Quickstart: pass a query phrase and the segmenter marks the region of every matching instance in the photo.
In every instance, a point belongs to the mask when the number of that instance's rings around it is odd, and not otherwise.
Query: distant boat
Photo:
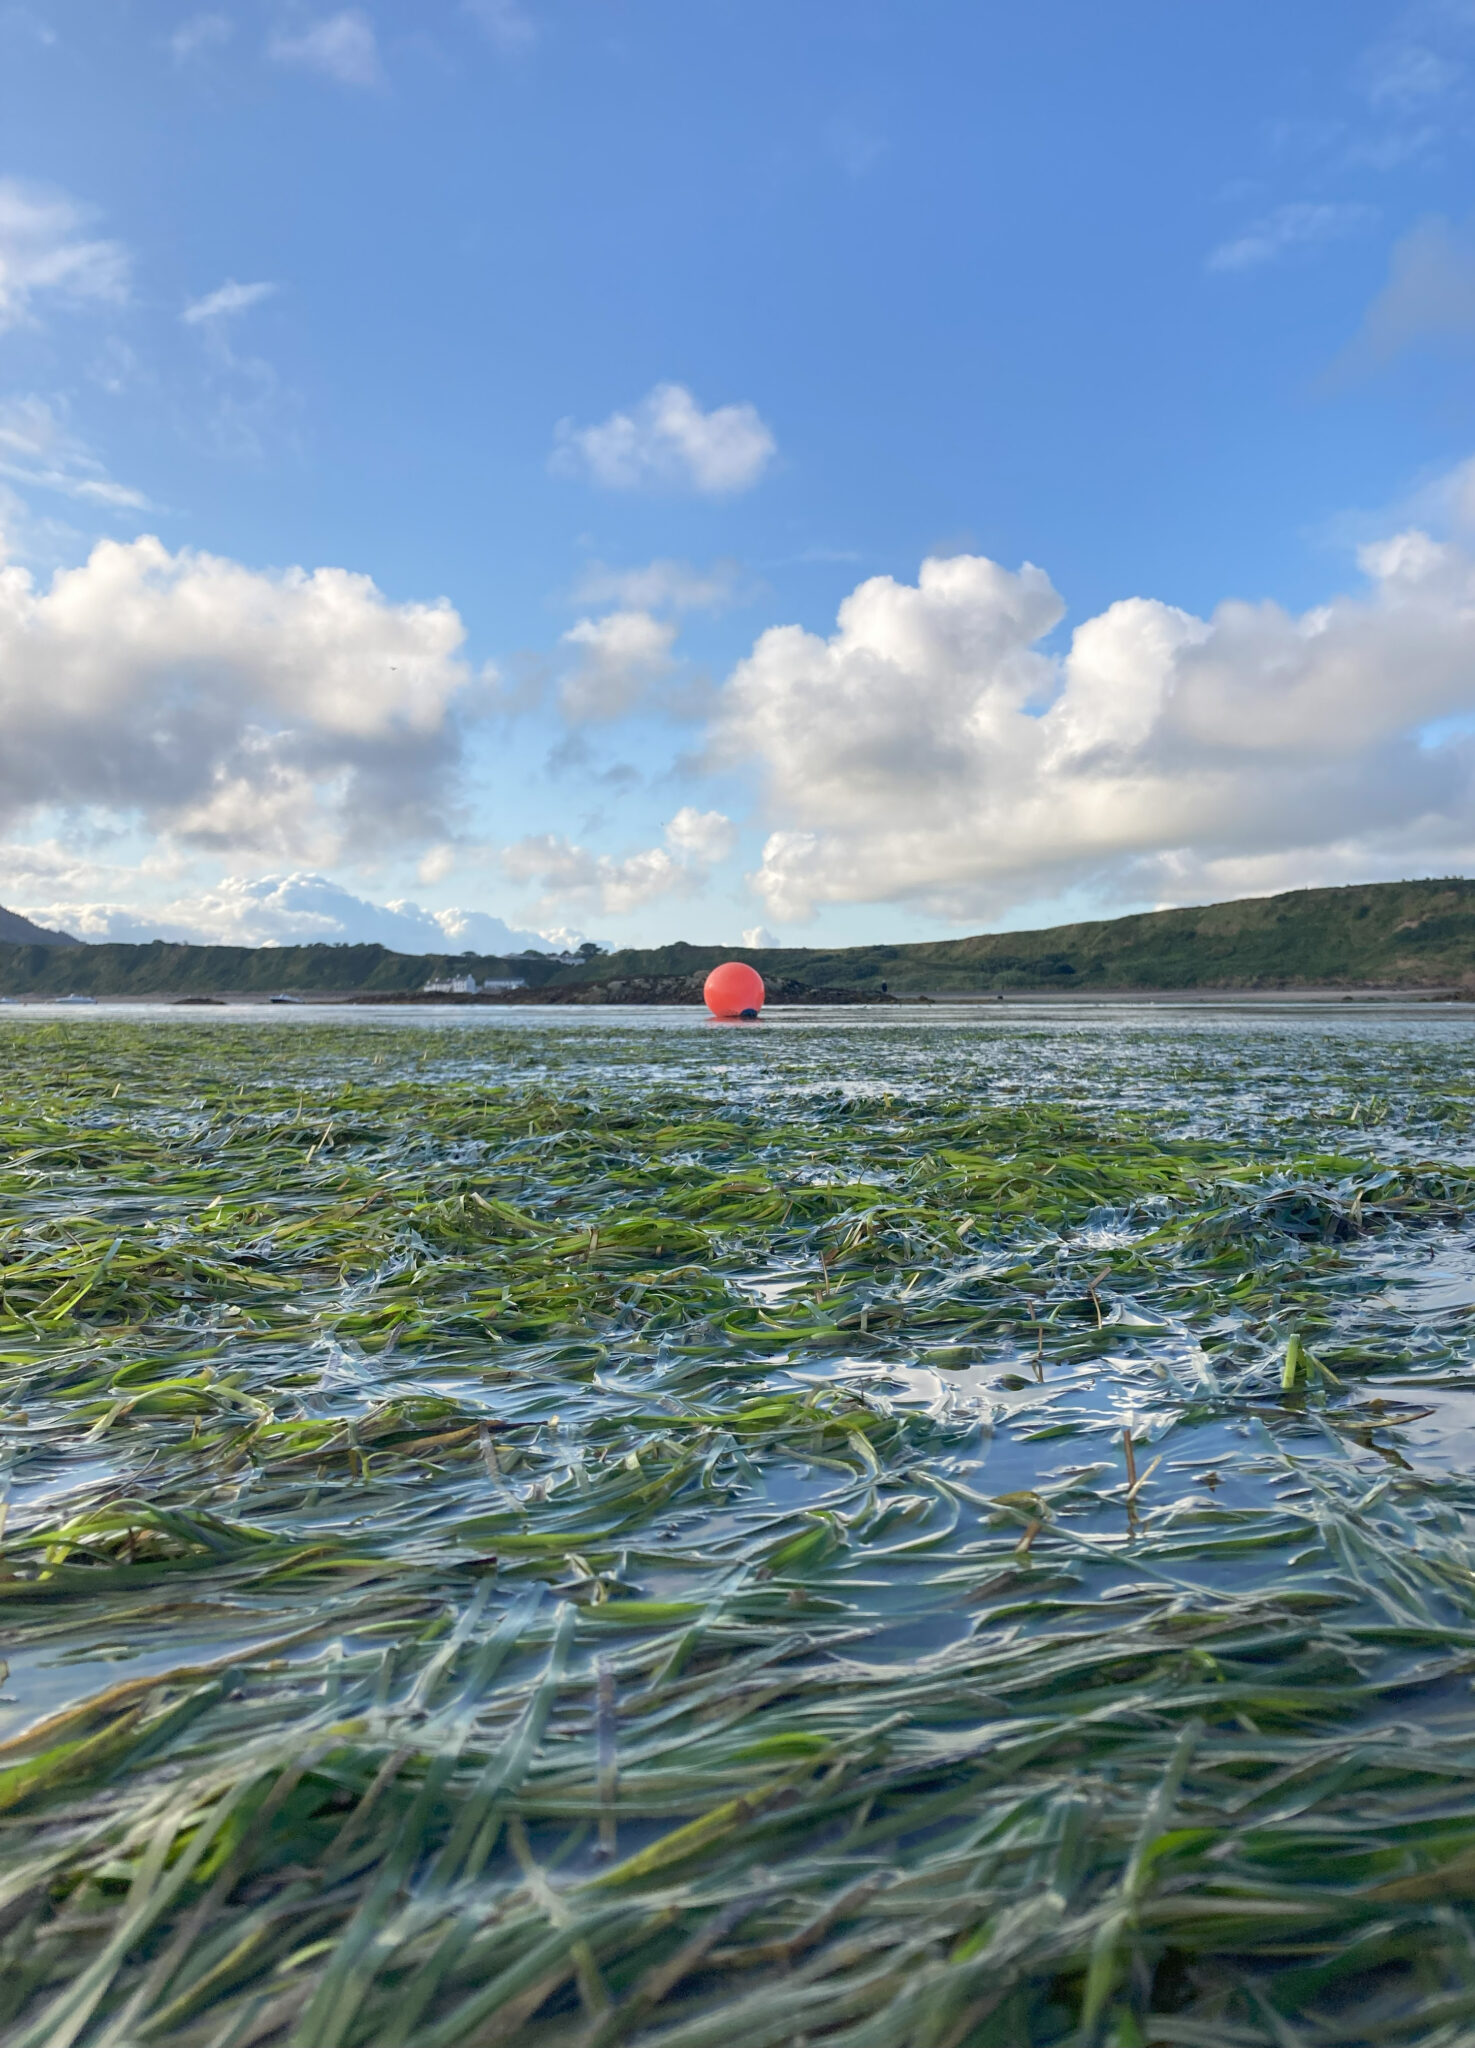
[[[286,992],[276,994],[270,998],[271,1004],[304,1005],[305,999],[300,996]]]
[[[97,999],[91,995],[73,992],[57,1000],[66,1004],[95,1004]]]

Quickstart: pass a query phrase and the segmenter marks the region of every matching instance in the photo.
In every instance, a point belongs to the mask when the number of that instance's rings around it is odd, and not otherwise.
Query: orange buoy
[[[741,1018],[757,1019],[766,996],[763,980],[754,968],[744,962],[728,961],[718,965],[707,976],[704,986],[704,999],[714,1018],[729,1020]]]

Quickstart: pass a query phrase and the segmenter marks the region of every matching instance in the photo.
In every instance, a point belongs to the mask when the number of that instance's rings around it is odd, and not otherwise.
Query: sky
[[[934,938],[1332,883],[1475,871],[1475,0],[1186,6],[1182,0],[910,0],[218,0],[0,0],[0,903],[83,937],[267,943],[370,938],[410,951],[669,942],[821,945]]]

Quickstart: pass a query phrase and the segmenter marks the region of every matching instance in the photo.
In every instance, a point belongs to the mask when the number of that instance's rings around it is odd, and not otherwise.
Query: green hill
[[[32,944],[47,947],[75,948],[83,943],[70,934],[38,925],[18,913],[0,907],[0,943],[22,945]]]
[[[1028,931],[902,945],[823,950],[792,948],[768,951],[682,945],[608,955],[593,971],[599,975],[691,972],[730,956],[813,985],[877,986],[895,993],[976,994],[1011,991],[1356,988],[1475,987],[1475,880],[1449,879],[1319,889]]]
[[[197,946],[159,941],[148,944],[106,943],[63,948],[0,944],[0,995],[84,993],[97,996],[181,995],[229,992],[242,994],[388,992],[419,989],[427,979],[449,973],[474,973],[478,979],[516,975],[536,985],[558,970],[551,959],[509,961],[481,956],[414,956],[395,953],[380,945],[318,945],[261,948]]]
[[[747,958],[763,973],[807,984],[942,995],[1017,991],[1356,988],[1475,988],[1475,880],[1451,879],[1320,889],[1050,928],[894,946],[754,950],[686,944],[619,952],[579,966],[543,957],[409,956],[375,946],[234,947],[0,944],[0,994],[174,995],[233,992],[374,993],[412,990],[448,970],[487,978],[518,975],[534,986],[639,975],[699,973],[722,958]]]

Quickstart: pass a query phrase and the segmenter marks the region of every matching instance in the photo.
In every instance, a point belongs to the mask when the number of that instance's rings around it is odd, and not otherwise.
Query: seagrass
[[[1475,1083],[1466,1025],[846,1024],[725,1032],[608,1024],[239,1023],[222,1018],[0,1025],[0,1437],[8,1490],[0,1578],[10,1702],[0,1706],[0,2031],[11,2048],[410,2048],[833,2043],[855,2048],[1044,2044],[1454,2044],[1475,2037],[1475,1479],[1469,1476]]]

